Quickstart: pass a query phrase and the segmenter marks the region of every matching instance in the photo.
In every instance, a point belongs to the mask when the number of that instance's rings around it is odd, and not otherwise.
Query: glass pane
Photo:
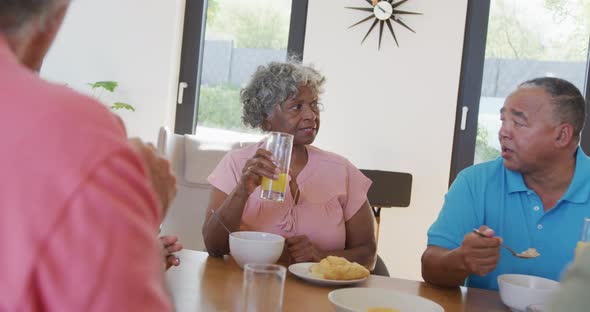
[[[200,91],[199,94],[197,128],[196,133],[211,132],[229,134],[233,133],[221,129],[243,132],[258,133],[243,124],[241,120],[242,111],[239,96],[239,91],[259,65],[274,61],[285,61],[287,57],[287,49],[291,9],[291,0],[209,0],[208,5]]]
[[[497,135],[500,127],[500,118],[499,111],[509,93],[515,89],[519,83],[536,77],[551,76],[562,78],[574,83],[579,89],[583,91],[590,33],[590,0],[494,0],[491,1],[481,99],[479,109],[477,138],[474,163],[490,160],[500,155]]]

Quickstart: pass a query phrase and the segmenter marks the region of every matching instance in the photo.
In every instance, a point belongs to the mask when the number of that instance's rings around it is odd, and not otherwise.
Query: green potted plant
[[[104,91],[111,92],[109,93],[114,93],[119,84],[115,81],[96,81],[98,82],[88,83],[92,90],[92,96],[99,100]],[[135,107],[130,104],[121,102],[116,102],[112,104],[111,103],[110,108],[114,110],[119,110],[123,109],[124,110],[135,111]]]

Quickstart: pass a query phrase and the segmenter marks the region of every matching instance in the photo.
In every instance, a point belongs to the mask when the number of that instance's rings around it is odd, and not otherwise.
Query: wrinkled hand
[[[137,138],[133,138],[128,141],[141,156],[149,171],[152,185],[160,201],[163,211],[163,218],[176,194],[176,180],[170,169],[170,165],[167,159],[160,156],[155,148],[151,143],[146,144]]]
[[[484,225],[479,228],[480,232],[485,234],[488,237],[483,237],[471,232],[465,236],[460,248],[464,265],[469,272],[483,276],[494,270],[499,260],[500,254],[500,247],[502,241],[500,237],[494,237],[494,231],[486,226]]]
[[[300,236],[296,236],[286,239],[286,248],[292,262],[298,263],[301,262],[318,262],[324,258],[322,254],[311,242],[305,234]]]
[[[272,153],[262,148],[257,150],[256,154],[250,159],[246,163],[243,169],[239,184],[239,185],[247,194],[251,194],[261,183],[262,177],[265,177],[276,180],[280,171],[277,168],[272,159]]]
[[[170,235],[166,235],[159,238],[162,245],[162,252],[163,260],[165,264],[166,270],[173,266],[180,266],[180,258],[173,254],[183,249],[183,247],[178,241],[178,237]]]

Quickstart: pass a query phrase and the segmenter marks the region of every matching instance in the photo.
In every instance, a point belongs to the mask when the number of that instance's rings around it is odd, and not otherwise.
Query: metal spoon
[[[231,232],[227,227],[222,221],[220,217],[216,214],[215,210],[211,209],[210,210],[217,220],[224,228],[228,233],[229,234],[231,235]]]
[[[530,248],[525,251],[521,253],[517,253],[516,251],[509,247],[503,244],[500,245],[505,248],[514,256],[519,258],[528,259],[536,258],[537,257],[541,255],[534,248]],[[474,233],[482,237],[488,237],[477,229],[473,229],[473,233]]]

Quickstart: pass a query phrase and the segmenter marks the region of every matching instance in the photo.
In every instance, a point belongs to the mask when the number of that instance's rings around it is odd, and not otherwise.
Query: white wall
[[[368,12],[348,10],[344,6],[369,7],[365,0],[309,0],[304,57],[304,62],[312,63],[327,76],[326,91],[322,100],[325,106],[320,133],[316,145],[347,157],[360,168],[408,172],[413,175],[411,207],[387,209],[382,212],[379,251],[393,276],[420,280],[420,257],[426,245],[426,231],[440,210],[448,183],[466,14],[467,0],[444,1],[414,0],[407,2],[398,9],[420,12],[424,15],[404,18],[405,22],[415,30],[416,34],[393,24],[400,46],[396,47],[389,31],[385,28],[381,49],[377,50],[378,24],[362,46],[360,42],[373,21],[348,29],[346,28],[368,16]]]
[[[180,57],[181,37],[185,0],[103,0],[99,1],[83,0],[71,1],[70,9],[54,45],[44,63],[41,74],[48,79],[64,83],[83,92],[88,92],[89,88],[84,84],[95,81],[112,80],[119,82],[119,88],[113,96],[103,95],[100,100],[111,103],[115,101],[125,102],[135,106],[137,112],[117,111],[124,120],[130,136],[138,136],[148,141],[155,142],[159,126],[166,125],[172,128],[174,123],[176,89]]]

